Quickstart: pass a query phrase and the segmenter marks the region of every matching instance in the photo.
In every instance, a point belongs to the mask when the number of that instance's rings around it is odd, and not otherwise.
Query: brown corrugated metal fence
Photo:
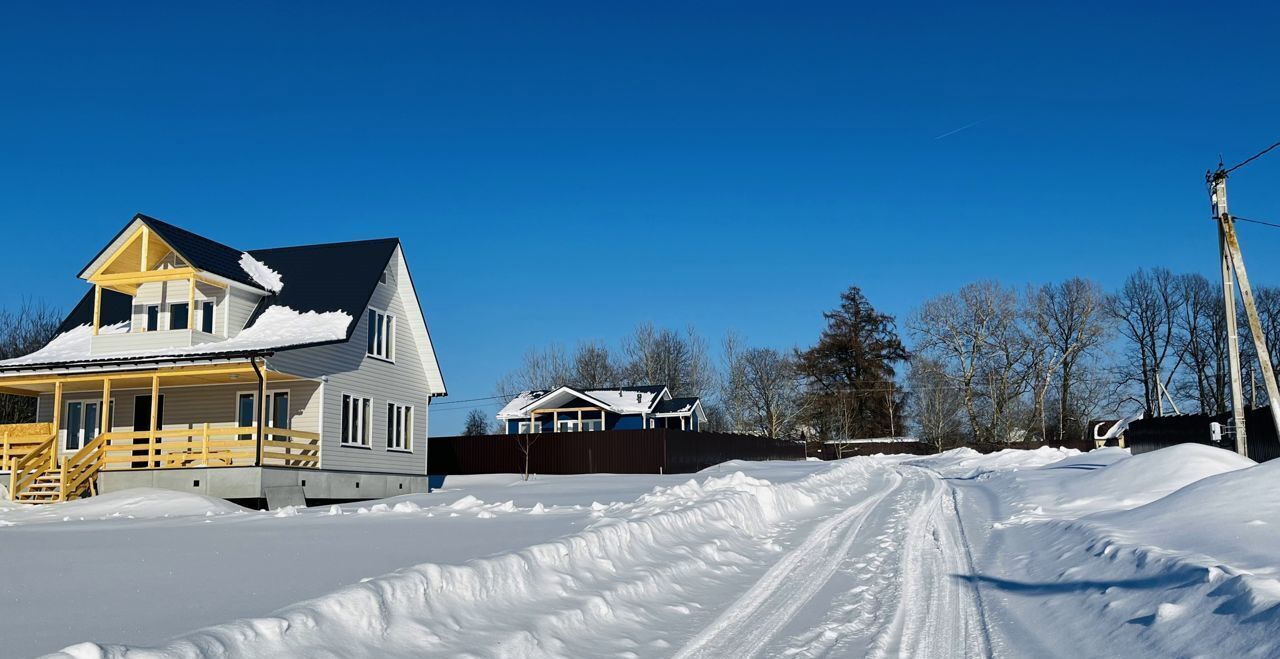
[[[523,473],[525,456],[522,443],[529,441],[530,472],[542,474],[625,473],[691,473],[728,460],[802,460],[805,456],[804,444],[755,436],[659,429],[517,435],[462,436],[429,439],[429,474],[448,475],[493,473]]]

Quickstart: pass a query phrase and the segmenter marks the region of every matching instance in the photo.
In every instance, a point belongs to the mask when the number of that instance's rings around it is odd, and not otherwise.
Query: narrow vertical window
[[[188,319],[189,307],[188,303],[178,303],[169,305],[169,330],[184,330],[189,328],[188,323]]]
[[[395,317],[372,309],[368,313],[367,355],[373,356],[388,360],[394,360],[395,348]]]
[[[201,314],[201,330],[206,333],[210,334],[214,333],[215,306],[213,301],[206,301],[202,303]]]
[[[157,331],[159,324],[159,307],[154,305],[146,307],[146,331]]]
[[[65,424],[66,432],[66,450],[78,450],[82,445],[81,441],[82,421],[82,411],[80,402],[69,402],[66,408],[66,420]]]
[[[341,443],[346,444],[351,443],[351,424],[351,396],[343,394],[342,399]]]
[[[378,315],[376,311],[370,309],[368,312],[368,327],[367,350],[367,354],[374,355],[376,346],[375,337],[375,327]]]

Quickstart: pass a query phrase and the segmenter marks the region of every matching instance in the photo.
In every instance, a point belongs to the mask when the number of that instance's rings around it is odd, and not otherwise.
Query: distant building
[[[564,386],[551,390],[526,391],[512,399],[496,417],[505,424],[506,434],[522,434],[552,432],[580,432],[661,428],[697,431],[707,420],[700,398],[694,397],[674,398],[666,386],[650,385],[604,389],[578,390]]]

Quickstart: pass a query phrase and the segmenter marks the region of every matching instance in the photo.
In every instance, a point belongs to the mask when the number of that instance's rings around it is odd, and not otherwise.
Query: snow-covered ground
[[[1274,557],[1280,548],[1279,464],[1260,466],[1214,448],[1183,446],[1134,457],[1114,448],[1090,453],[1044,449],[980,455],[964,448],[934,457],[882,456],[827,462],[727,463],[692,476],[596,475],[521,480],[512,476],[451,477],[442,491],[338,507],[256,512],[204,497],[140,490],[47,507],[0,506],[0,655],[22,657],[57,651],[75,657],[441,656],[806,657],[831,656],[1276,656],[1280,651],[1280,582]]]

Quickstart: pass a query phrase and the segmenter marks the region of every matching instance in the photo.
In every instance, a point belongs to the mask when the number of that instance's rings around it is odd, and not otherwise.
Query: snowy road
[[[1047,449],[981,455],[965,449],[927,458],[885,456],[829,462],[729,463],[696,475],[547,477],[526,483],[507,477],[456,478],[445,491],[351,506],[266,513],[228,509],[224,502],[150,494],[34,509],[0,509],[0,561],[29,568],[0,582],[0,636],[13,657],[64,649],[61,656],[166,659],[186,657],[763,657],[1280,656],[1280,571],[1271,559],[1280,547],[1280,504],[1273,502],[1276,464],[1260,465],[1216,449],[1189,446],[1133,457],[1115,449],[1083,454]],[[77,597],[105,604],[70,616],[62,603]],[[1229,505],[1243,491],[1254,501],[1247,510]],[[191,578],[193,563],[219,578]]]

